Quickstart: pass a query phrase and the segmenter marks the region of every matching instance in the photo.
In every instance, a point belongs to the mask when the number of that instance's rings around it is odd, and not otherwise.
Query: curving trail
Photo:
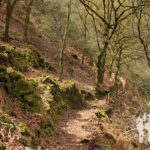
[[[90,148],[88,142],[90,139],[97,135],[98,131],[98,122],[94,113],[93,113],[96,108],[98,107],[100,108],[106,105],[104,98],[103,100],[100,100],[88,101],[84,107],[80,109],[77,109],[71,110],[67,112],[62,116],[60,118],[58,123],[56,127],[56,135],[50,138],[50,147],[47,148],[47,150],[87,150]]]

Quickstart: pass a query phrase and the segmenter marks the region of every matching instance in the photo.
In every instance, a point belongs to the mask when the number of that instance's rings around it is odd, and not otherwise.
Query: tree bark
[[[32,3],[33,5],[33,0],[28,0],[26,3],[26,15],[24,24],[22,38],[24,42],[27,42],[28,40],[28,30],[30,19],[31,9]]]
[[[12,13],[15,5],[18,0],[14,0],[12,3],[8,0],[6,1],[7,5],[6,8],[7,14],[6,12],[5,26],[4,40],[4,41],[9,42],[9,29],[12,16]]]
[[[62,42],[62,46],[60,54],[60,70],[59,79],[62,83],[63,77],[63,66],[64,68],[63,63],[64,51],[66,47],[66,42],[68,29],[70,20],[71,12],[71,6],[72,0],[68,0],[68,15],[65,29],[64,34],[64,36]]]
[[[82,49],[82,58],[81,63],[84,64],[85,53],[87,49],[87,13],[86,15],[84,11],[84,49]]]
[[[118,80],[118,75],[120,68],[121,57],[122,53],[122,49],[120,49],[119,52],[118,56],[119,54],[118,58],[117,63],[117,69],[115,75],[114,82],[115,80],[115,86],[117,84]]]

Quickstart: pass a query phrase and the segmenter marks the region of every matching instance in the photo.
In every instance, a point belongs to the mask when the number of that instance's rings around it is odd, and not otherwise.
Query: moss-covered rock
[[[47,76],[42,79],[42,83],[48,85],[49,87],[50,93],[54,96],[52,97],[56,100],[54,101],[60,101],[61,97],[62,99],[61,94],[61,90],[58,83],[57,84],[56,80],[49,76]]]
[[[10,63],[13,68],[18,71],[27,72],[28,71],[27,62],[22,58],[14,58],[12,59],[11,59]]]
[[[24,72],[28,71],[27,63],[24,59],[24,57],[23,57],[21,52],[17,51],[15,48],[12,48],[8,49],[4,52],[7,53],[8,57],[8,64],[14,69],[18,71],[23,71]]]
[[[23,54],[25,59],[29,62],[32,67],[37,68],[41,67],[42,68],[47,69],[52,72],[55,73],[56,71],[52,65],[50,65],[50,63],[46,61],[45,60],[41,54],[36,50],[35,49],[31,49],[31,50],[24,51],[24,53]]]
[[[30,106],[32,111],[38,112],[42,110],[42,100],[40,96],[39,92],[37,88],[38,84],[32,79],[25,79],[25,77],[19,73],[15,72],[8,73],[6,72],[0,72],[0,87],[4,87],[9,94],[21,101],[25,104],[29,105]]]
[[[68,102],[72,108],[75,108],[82,103],[82,96],[76,86],[74,82],[72,81],[67,80],[63,82],[63,87],[61,88],[63,96]]]
[[[33,112],[38,112],[42,111],[42,100],[40,96],[37,92],[34,92],[34,93],[27,95],[26,94],[23,98],[23,102],[29,104],[30,107],[31,105],[31,110],[35,111]]]
[[[101,109],[96,109],[94,112],[97,117],[98,119],[99,117],[99,119],[103,117],[108,118],[108,116],[105,109],[99,110]]]
[[[10,94],[20,99],[22,98],[19,98],[25,95],[32,94],[34,91],[32,84],[25,79],[21,78],[23,79],[20,79],[16,81],[11,81],[7,83],[7,86],[6,84],[9,94]]]
[[[24,53],[23,54],[25,59],[29,62],[31,66],[35,68],[39,68],[40,65],[39,64],[40,59],[39,56],[40,56],[38,52],[34,50],[27,50],[29,51],[24,51]]]

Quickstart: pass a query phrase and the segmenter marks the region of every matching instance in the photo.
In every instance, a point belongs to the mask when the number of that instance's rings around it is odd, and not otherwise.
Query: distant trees
[[[6,11],[8,12],[6,12],[5,27],[4,38],[3,36],[4,40],[4,41],[9,42],[9,29],[12,16],[13,10],[15,6],[15,4],[18,3],[16,2],[20,0],[5,0],[7,6],[6,7]]]
[[[105,71],[106,57],[111,43],[113,39],[114,34],[117,32],[119,24],[120,25],[125,23],[123,22],[127,22],[128,18],[133,16],[141,5],[142,4],[134,1],[131,1],[133,2],[126,0],[116,0],[118,1],[110,0],[97,1],[87,0],[89,1],[83,0],[79,0],[81,4],[85,7],[88,12],[88,13],[92,18],[93,21],[95,25],[94,27],[96,32],[97,40],[98,44],[99,54],[97,57],[97,61],[96,65],[97,67],[96,86],[96,90],[97,92],[99,88],[99,84],[102,84],[103,82],[104,75]],[[121,51],[117,54],[121,55]]]
[[[146,57],[149,68],[150,68],[150,53],[149,49],[150,45],[149,39],[150,41],[150,27],[149,29],[150,24],[149,21],[150,23],[150,18],[149,14],[150,12],[149,7],[142,7],[141,5],[141,7],[137,14],[136,15],[137,34],[137,38],[138,38],[140,42],[143,47],[144,52]],[[135,31],[134,34],[136,35]],[[133,30],[134,32],[134,29]]]
[[[87,49],[87,22],[88,14],[85,9],[84,11],[83,9],[83,11],[82,15],[79,11],[78,14],[79,15],[82,25],[83,31],[84,43],[84,47],[82,49],[82,54],[81,63],[84,64],[85,53]]]

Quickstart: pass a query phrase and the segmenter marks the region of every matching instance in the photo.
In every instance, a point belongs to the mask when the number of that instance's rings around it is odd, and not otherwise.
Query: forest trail
[[[107,105],[105,99],[101,99],[99,100],[87,101],[84,107],[80,109],[76,109],[68,111],[62,116],[60,118],[57,124],[56,129],[56,135],[51,137],[50,140],[50,147],[46,150],[86,150],[90,149],[90,145],[87,143],[95,136],[97,136],[97,134],[99,131],[98,126],[98,122],[94,113],[95,109],[97,108],[101,108]]]

